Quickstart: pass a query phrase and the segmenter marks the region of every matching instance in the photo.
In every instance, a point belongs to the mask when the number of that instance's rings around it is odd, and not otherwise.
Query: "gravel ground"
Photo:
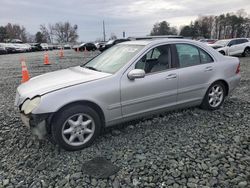
[[[221,109],[213,112],[202,110],[198,108],[193,108],[162,114],[146,120],[126,124],[107,129],[91,147],[78,152],[66,152],[53,145],[48,140],[40,141],[36,140],[22,124],[18,112],[13,109],[15,91],[21,80],[20,54],[0,56],[0,167],[0,187],[124,187],[187,187],[191,188],[200,187],[250,187],[250,58],[241,58],[242,80],[240,86],[226,101]],[[50,54],[51,66],[43,66],[43,52],[24,54],[28,68],[32,77],[47,72],[81,64],[88,58],[83,58],[83,53],[78,53],[71,51],[65,51],[65,57],[60,60],[53,50]],[[120,167],[120,172],[106,179],[97,179],[87,176],[82,169],[82,164],[96,157],[103,157]]]

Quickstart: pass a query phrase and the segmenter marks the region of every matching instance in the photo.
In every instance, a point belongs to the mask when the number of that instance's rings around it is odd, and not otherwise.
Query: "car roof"
[[[171,39],[165,39],[143,40],[139,40],[124,42],[117,44],[118,45],[127,45],[125,44],[134,45],[142,45],[148,48],[154,47],[154,46],[158,45],[162,45],[170,43],[185,43],[193,45],[198,46],[198,47],[203,49],[210,53],[210,56],[212,53],[213,58],[217,59],[216,60],[222,59],[225,57],[219,53],[215,51],[212,47],[208,46],[208,45],[201,42],[188,39],[183,39],[173,38]]]
[[[173,38],[169,39],[158,39],[142,40],[138,40],[130,41],[119,43],[119,46],[121,43],[121,45],[125,44],[136,45],[151,45],[160,44],[166,42],[189,42],[193,41],[189,39],[184,39]]]

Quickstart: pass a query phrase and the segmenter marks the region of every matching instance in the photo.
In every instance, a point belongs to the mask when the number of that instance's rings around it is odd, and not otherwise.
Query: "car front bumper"
[[[49,124],[51,118],[51,114],[32,114],[26,115],[23,113],[21,113],[21,119],[24,125],[29,128],[34,135],[38,136],[39,139],[43,139],[48,132],[49,132],[48,128],[48,124]]]

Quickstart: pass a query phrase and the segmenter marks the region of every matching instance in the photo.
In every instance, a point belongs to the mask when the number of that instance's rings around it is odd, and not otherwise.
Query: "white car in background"
[[[250,56],[250,41],[246,38],[237,38],[233,39],[219,40],[213,44],[208,45],[215,49],[219,52],[224,55],[229,55],[227,56],[235,55]]]
[[[16,52],[26,52],[27,48],[24,44],[16,43],[12,43],[14,47]]]
[[[16,48],[16,52],[27,52],[31,51],[31,45],[24,43],[13,43],[14,47]]]
[[[42,48],[42,50],[49,50],[49,45],[46,43],[41,43],[40,45]]]

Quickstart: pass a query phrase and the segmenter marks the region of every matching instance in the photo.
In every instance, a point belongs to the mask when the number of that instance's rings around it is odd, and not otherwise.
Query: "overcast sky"
[[[218,15],[222,13],[233,12],[243,8],[247,11],[250,10],[250,0],[52,0],[1,0],[0,5],[0,25],[5,25],[8,23],[17,23],[25,26],[29,33],[34,34],[39,30],[39,25],[42,24],[54,23],[60,21],[68,21],[73,24],[77,24],[78,26],[79,41],[85,41],[94,40],[102,37],[102,20],[105,20],[107,38],[113,31],[118,37],[122,37],[122,32],[126,30],[126,37],[131,36],[141,36],[149,34],[154,23],[165,20],[169,22],[173,26],[178,26],[188,24],[199,15]]]

